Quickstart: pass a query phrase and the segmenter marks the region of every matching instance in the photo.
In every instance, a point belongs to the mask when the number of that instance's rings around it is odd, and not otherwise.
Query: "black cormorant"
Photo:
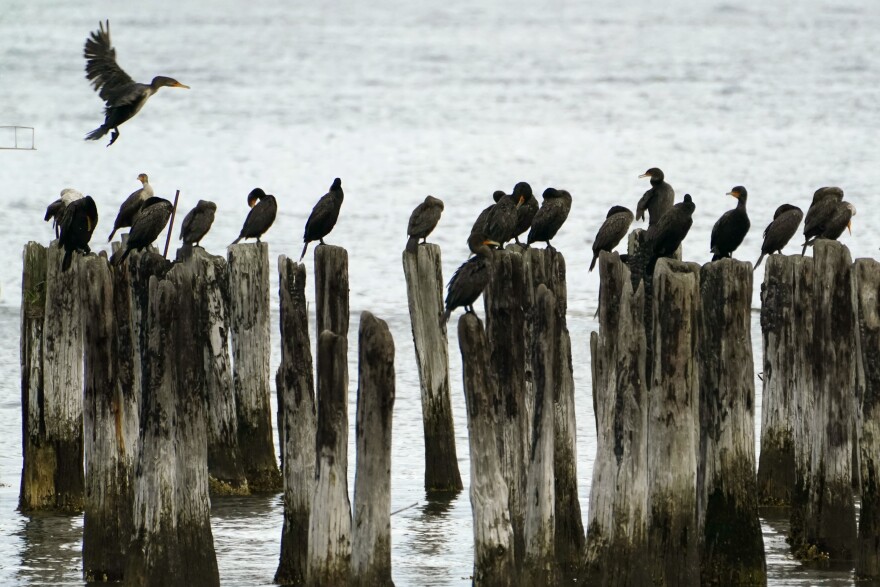
[[[550,241],[556,234],[566,220],[571,208],[572,198],[569,192],[549,187],[542,193],[543,203],[533,219],[527,240],[528,245],[538,241],[546,242],[548,248],[553,249]]]
[[[141,250],[153,243],[153,242],[165,228],[171,215],[173,207],[172,203],[166,199],[158,197],[150,197],[143,205],[134,218],[124,248],[116,252],[110,260],[115,265],[121,264],[132,250]]]
[[[664,181],[665,177],[663,171],[658,168],[650,168],[643,174],[638,177],[641,178],[650,177],[651,188],[647,190],[637,204],[635,220],[643,220],[646,209],[649,214],[649,226],[656,224],[666,211],[673,207],[675,194],[672,186]]]
[[[180,240],[186,245],[193,245],[198,246],[201,240],[207,233],[210,229],[214,220],[217,205],[213,202],[204,200],[199,200],[196,205],[185,217],[181,226]]]
[[[277,203],[275,197],[264,192],[261,188],[257,187],[250,192],[247,198],[248,205],[251,209],[244,223],[239,235],[231,244],[237,244],[240,240],[248,238],[255,238],[258,243],[261,242],[260,238],[271,226],[276,218],[277,208]]]
[[[733,252],[740,246],[750,227],[750,222],[746,208],[748,191],[742,186],[737,186],[725,195],[731,195],[738,200],[737,206],[733,209],[726,211],[715,224],[712,230],[710,240],[710,250],[713,254],[712,261],[727,257],[731,257]]]
[[[142,187],[130,194],[120,207],[119,211],[115,220],[113,229],[108,238],[108,242],[112,241],[114,234],[121,228],[130,227],[135,216],[145,201],[154,195],[153,189],[149,183],[148,174],[142,173],[136,178],[142,183]]]
[[[519,236],[526,232],[531,226],[540,205],[533,193],[531,186],[526,182],[520,182],[515,185],[513,192],[514,199],[518,203],[517,214],[517,221],[513,236],[517,244],[521,244],[519,240]]]
[[[445,311],[442,317],[442,323],[447,322],[453,310],[458,307],[464,307],[466,312],[473,313],[473,304],[483,291],[488,283],[491,275],[491,266],[490,259],[492,252],[488,245],[500,246],[500,244],[489,239],[484,233],[474,232],[468,237],[468,245],[471,251],[475,256],[464,263],[454,273],[447,286],[447,294],[445,302]]]
[[[812,201],[804,220],[804,228],[803,233],[806,239],[802,250],[802,255],[804,255],[807,247],[817,238],[821,236],[827,223],[835,213],[844,196],[843,190],[838,187],[822,187],[815,191]]]
[[[435,228],[439,220],[444,209],[444,205],[441,200],[428,194],[423,202],[416,207],[411,214],[408,224],[407,233],[409,237],[406,246],[406,251],[413,254],[417,253],[418,245],[418,239],[422,239],[426,243],[426,238]]]
[[[335,178],[328,192],[320,198],[314,207],[306,223],[303,239],[304,243],[300,261],[304,258],[309,243],[317,239],[322,244],[324,244],[323,238],[329,234],[335,225],[344,199],[344,195],[340,178]]]
[[[496,190],[492,196],[495,203],[483,209],[472,226],[471,233],[477,232],[480,233],[485,233],[486,229],[486,224],[489,217],[496,204],[505,194],[502,190]]]
[[[89,195],[72,201],[64,209],[59,222],[60,230],[58,245],[63,248],[65,252],[62,263],[62,272],[67,271],[71,265],[73,251],[80,251],[86,254],[90,252],[88,244],[98,221],[98,212],[94,201]]]
[[[781,251],[796,232],[803,218],[803,213],[801,209],[795,206],[788,204],[783,204],[777,208],[773,220],[767,227],[764,232],[764,239],[761,250],[761,254],[758,259],[755,265],[755,270],[759,266],[766,255]]]
[[[614,206],[608,210],[605,220],[599,230],[595,238],[592,246],[593,256],[590,266],[589,271],[594,269],[600,251],[604,251],[611,252],[626,234],[634,218],[632,211],[625,207],[621,206]]]
[[[834,202],[834,208],[817,227],[820,232],[804,243],[803,250],[805,251],[807,246],[813,245],[817,239],[822,238],[822,239],[837,240],[845,230],[849,229],[851,233],[851,218],[856,215],[856,210],[854,205],[848,202],[842,201],[838,202]]]
[[[506,242],[513,238],[518,219],[518,200],[516,194],[504,194],[493,207],[488,216],[485,227],[485,233],[488,239],[499,243],[501,249]]]
[[[161,76],[155,76],[150,84],[136,83],[116,62],[116,52],[111,43],[109,21],[106,21],[106,29],[103,23],[99,23],[99,30],[92,33],[85,43],[84,56],[87,60],[86,75],[105,104],[105,122],[86,136],[86,140],[97,140],[112,130],[111,139],[107,146],[112,145],[119,136],[119,126],[137,114],[148,99],[162,87],[176,87],[188,89],[189,87],[172,78]]]
[[[59,224],[63,215],[64,211],[69,204],[74,201],[83,198],[83,194],[75,189],[69,188],[61,189],[60,197],[50,204],[47,208],[44,221],[52,220],[56,238],[60,237],[60,229]]]
[[[672,256],[681,244],[691,228],[693,221],[692,217],[695,207],[690,194],[686,194],[681,202],[676,204],[661,217],[659,221],[647,229],[643,243],[635,254],[629,258],[632,274],[632,282],[635,289],[644,274],[652,275],[657,259]]]

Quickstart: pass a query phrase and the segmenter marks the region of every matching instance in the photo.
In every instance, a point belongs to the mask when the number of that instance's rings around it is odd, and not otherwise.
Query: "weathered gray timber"
[[[317,332],[322,333],[327,330],[347,338],[349,328],[349,300],[348,255],[346,249],[337,246],[327,245],[321,245],[315,248],[314,261],[316,296],[316,312]]]
[[[531,422],[527,402],[526,370],[531,361],[527,357],[531,347],[525,326],[528,304],[523,259],[517,247],[497,251],[491,256],[492,276],[483,294],[486,320],[486,331],[490,352],[490,364],[498,382],[499,396],[495,402],[498,420],[496,430],[502,475],[508,488],[508,503],[514,539],[515,556],[518,566],[523,561],[525,550],[524,532],[526,480],[530,453]],[[555,318],[550,324],[556,328]]]
[[[853,268],[858,304],[859,331],[861,352],[859,356],[862,394],[862,423],[859,444],[862,486],[859,531],[856,554],[856,577],[865,580],[880,581],[880,481],[880,300],[877,295],[880,290],[880,263],[872,259],[857,259]]]
[[[698,519],[700,527],[701,585],[766,585],[767,581],[762,531],[758,515],[755,468],[754,417],[754,369],[750,337],[750,313],[752,294],[752,267],[750,263],[727,258],[703,265],[699,275],[700,288],[699,369],[699,452],[697,481]]]
[[[529,435],[534,441],[529,452],[524,511],[524,553],[523,562],[524,584],[536,586],[556,584],[555,567],[555,527],[554,510],[555,502],[553,461],[554,439],[554,402],[556,351],[558,336],[556,325],[556,307],[554,295],[542,284],[538,289],[533,315],[532,342],[530,351],[535,388],[533,432]]]
[[[308,583],[314,585],[347,585],[350,578],[351,562],[351,510],[347,487],[347,455],[348,433],[347,398],[347,345],[345,336],[325,330],[320,335],[318,342],[318,377],[317,394],[318,410],[316,443],[317,455],[315,485],[309,524],[308,549]]]
[[[443,284],[440,247],[434,244],[419,245],[415,255],[403,251],[402,262],[406,280],[409,310],[420,383],[425,447],[425,468],[424,485],[427,493],[459,492],[463,487],[457,459],[450,393],[447,332],[445,324],[441,324],[440,317],[443,311]]]
[[[186,246],[177,251],[177,260],[188,265],[197,279],[196,295],[199,299],[199,339],[203,345],[203,362],[206,380],[208,452],[208,463],[212,492],[220,494],[249,494],[248,482],[240,452],[234,387],[229,349],[229,322],[228,265],[225,258],[210,254],[201,247]]]
[[[202,344],[192,344],[192,338],[199,332],[193,273],[188,266],[180,265],[170,271],[165,279],[151,278],[149,288],[149,311],[146,317],[148,335],[143,362],[141,421],[141,447],[134,487],[133,532],[125,569],[125,580],[127,585],[220,585],[211,529],[207,453],[205,378]]]
[[[658,260],[653,277],[654,299],[653,366],[648,395],[648,431],[647,435],[648,475],[648,542],[652,557],[652,578],[657,585],[699,585],[700,565],[698,548],[699,536],[696,515],[696,459],[698,444],[698,397],[697,334],[699,310],[699,265],[665,258]]]
[[[282,487],[281,475],[276,461],[272,433],[270,401],[270,312],[268,243],[249,243],[228,246],[229,271],[230,315],[234,368],[233,375],[238,431],[238,444],[249,487],[253,491],[276,491]]]
[[[647,414],[646,343],[643,319],[644,281],[634,293],[629,269],[616,254],[601,252],[599,258],[600,290],[599,333],[592,333],[593,401],[597,422],[597,447],[593,470],[587,536],[584,583],[588,585],[650,585],[649,566],[644,562],[648,559],[647,460]]]
[[[553,293],[556,303],[556,326],[558,341],[556,350],[554,402],[555,412],[554,432],[555,518],[555,543],[557,563],[563,576],[577,575],[581,566],[585,538],[578,496],[576,464],[576,408],[574,402],[574,385],[570,338],[566,323],[567,300],[566,267],[564,256],[555,249],[528,248],[523,255],[525,282],[528,286],[527,302],[530,316],[536,300],[538,286],[543,284]],[[531,340],[531,333],[527,330],[526,340]]]
[[[351,584],[367,587],[392,586],[390,515],[392,415],[395,397],[394,343],[386,322],[378,319],[368,312],[362,312],[359,326],[359,369],[356,431],[357,453],[352,531]]]
[[[283,440],[281,447],[282,452],[284,489],[284,523],[282,532],[280,561],[274,581],[283,584],[304,584],[307,578],[308,558],[309,517],[314,489],[316,460],[315,455],[316,421],[313,370],[308,325],[308,312],[305,294],[306,280],[305,266],[282,255],[278,258],[281,344],[281,361],[276,376],[279,412],[279,432]]]
[[[466,399],[470,453],[470,489],[475,543],[473,581],[474,585],[505,586],[517,584],[512,528],[510,522],[508,504],[508,492],[501,470],[496,437],[496,420],[493,402],[497,395],[498,382],[490,367],[487,337],[482,324],[475,314],[466,313],[459,319],[458,334],[463,366],[464,394]]]

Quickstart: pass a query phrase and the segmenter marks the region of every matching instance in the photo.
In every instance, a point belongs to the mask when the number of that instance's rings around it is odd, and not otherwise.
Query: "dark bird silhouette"
[[[803,218],[803,213],[801,209],[795,206],[788,204],[783,204],[777,208],[772,222],[768,225],[763,234],[764,238],[760,255],[755,265],[755,270],[759,266],[766,255],[776,252],[781,252],[796,232]]]
[[[659,258],[672,256],[681,244],[691,228],[693,221],[692,217],[695,207],[690,194],[686,194],[681,202],[675,205],[662,216],[658,222],[650,226],[646,232],[644,242],[635,254],[629,258],[632,275],[633,288],[636,289],[643,275],[652,275],[656,262]]]
[[[119,211],[115,220],[113,229],[108,238],[108,242],[112,241],[114,234],[121,228],[130,227],[135,216],[142,206],[145,201],[154,195],[153,189],[149,183],[148,174],[142,173],[136,178],[142,183],[142,187],[130,194],[120,207]]]
[[[64,210],[59,222],[60,230],[58,245],[65,250],[62,265],[62,272],[67,271],[72,263],[72,255],[75,250],[87,255],[90,251],[89,242],[98,221],[98,212],[94,201],[89,195],[71,201]]]
[[[726,211],[715,224],[711,233],[710,244],[710,250],[713,254],[712,262],[727,257],[731,257],[733,253],[741,244],[750,227],[750,221],[746,210],[747,198],[747,189],[742,186],[737,186],[725,195],[730,195],[738,200],[737,206],[733,209]]]
[[[71,188],[66,188],[61,190],[60,197],[54,201],[47,207],[44,219],[47,222],[52,220],[56,238],[60,238],[60,229],[59,224],[65,209],[70,203],[83,197],[83,193]]]
[[[337,221],[344,198],[343,191],[340,178],[335,178],[328,192],[322,196],[314,207],[307,221],[303,235],[304,247],[301,255],[300,263],[304,257],[309,243],[316,240],[325,245],[323,238],[331,232]]]
[[[835,213],[839,203],[843,200],[844,194],[842,189],[833,186],[820,188],[814,192],[813,198],[804,220],[804,229],[803,233],[806,239],[801,253],[804,255],[807,247],[817,238],[821,236],[827,223]]]
[[[816,228],[817,234],[803,244],[803,252],[809,246],[813,245],[817,239],[837,240],[847,228],[851,233],[851,218],[856,215],[856,210],[854,205],[848,202],[841,201],[839,202],[834,202],[833,210],[823,218]]]
[[[247,216],[239,235],[231,244],[237,244],[240,240],[248,238],[255,238],[258,243],[261,242],[260,238],[271,226],[276,218],[277,210],[277,203],[275,197],[264,192],[261,188],[257,187],[250,192],[247,198],[248,205],[251,209]]]
[[[84,53],[86,60],[86,76],[105,104],[105,120],[101,126],[86,135],[86,140],[97,140],[112,130],[111,139],[107,146],[112,145],[120,135],[118,127],[138,113],[150,97],[162,87],[175,87],[188,89],[189,87],[169,77],[155,76],[150,84],[137,83],[116,63],[116,50],[111,44],[109,21],[106,21],[106,28],[104,23],[99,23],[99,30],[92,32],[85,42]]]
[[[468,245],[471,251],[475,256],[464,263],[454,273],[447,286],[447,294],[445,302],[445,310],[441,319],[442,323],[446,323],[456,307],[464,307],[466,312],[473,313],[473,304],[482,293],[489,281],[492,272],[490,260],[492,252],[488,245],[500,246],[500,244],[491,240],[483,233],[475,232],[468,237]]]
[[[173,207],[172,203],[166,199],[158,197],[150,197],[143,205],[134,218],[124,247],[115,253],[111,259],[111,263],[115,265],[121,264],[133,249],[140,251],[152,244],[159,235],[165,228],[171,215]]]
[[[198,246],[201,240],[207,233],[210,229],[214,220],[217,205],[213,202],[204,200],[199,200],[196,205],[185,217],[181,226],[180,240],[186,245],[193,245]]]
[[[513,196],[518,205],[517,212],[517,220],[513,235],[516,243],[520,245],[519,237],[531,227],[534,218],[539,208],[539,203],[533,193],[531,186],[525,182],[520,182],[515,185],[513,192]]]
[[[486,233],[486,224],[489,217],[496,204],[505,194],[502,190],[496,190],[493,194],[494,203],[481,211],[473,225],[470,233],[478,232],[481,233]]]
[[[641,178],[650,177],[651,188],[643,194],[637,205],[635,220],[643,220],[645,211],[649,212],[649,226],[656,224],[666,211],[673,207],[675,194],[672,186],[665,182],[665,177],[663,171],[658,168],[650,168],[643,174],[638,177]]]
[[[488,239],[499,243],[499,247],[503,248],[505,243],[513,238],[518,219],[518,201],[513,194],[504,194],[497,202],[490,212],[486,221],[485,229],[485,233]]]
[[[441,200],[430,195],[428,195],[423,202],[418,205],[413,211],[409,219],[407,231],[409,237],[406,246],[406,251],[413,254],[417,253],[419,243],[418,239],[422,239],[423,243],[426,242],[426,238],[435,228],[439,220],[444,209],[444,205]]]
[[[603,251],[611,252],[626,234],[634,218],[632,211],[625,207],[621,206],[614,206],[608,210],[605,220],[599,230],[592,245],[593,257],[589,268],[589,272],[593,270],[600,252]]]
[[[543,203],[533,219],[527,240],[528,245],[538,241],[546,242],[548,248],[553,249],[550,240],[554,237],[565,221],[570,211],[572,200],[570,193],[565,190],[559,190],[551,187],[544,190],[543,195]]]

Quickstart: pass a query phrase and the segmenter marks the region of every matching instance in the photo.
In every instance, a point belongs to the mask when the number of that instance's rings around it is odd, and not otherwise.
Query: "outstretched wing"
[[[85,42],[84,55],[87,61],[86,68],[86,76],[91,82],[94,88],[104,102],[110,102],[134,82],[130,76],[120,68],[116,61],[116,54],[111,42],[109,20],[105,23],[99,23],[99,30],[92,32]]]

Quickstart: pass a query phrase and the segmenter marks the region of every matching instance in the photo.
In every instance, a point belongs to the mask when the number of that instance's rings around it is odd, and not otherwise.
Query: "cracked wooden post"
[[[751,346],[752,267],[750,263],[729,259],[704,264],[699,273],[700,298],[700,321],[698,349],[699,379],[699,450],[697,484],[698,518],[700,529],[701,585],[766,585],[767,579],[762,529],[759,521],[755,470],[753,357]]]
[[[645,298],[644,283],[633,293],[630,271],[617,254],[602,252],[599,257],[600,290],[599,333],[592,333],[593,401],[597,422],[597,449],[593,468],[587,536],[584,583],[590,585],[650,585],[647,533],[648,516],[647,503],[647,448],[648,382],[646,378],[646,344],[643,307]]]
[[[276,491],[282,487],[281,477],[275,455],[270,406],[270,312],[268,243],[248,243],[228,246],[230,307],[230,318],[234,367],[233,375],[238,431],[238,444],[249,487],[253,491]]]
[[[418,247],[417,253],[413,255],[404,251],[402,255],[412,332],[420,383],[425,449],[425,469],[424,484],[427,494],[459,492],[463,487],[457,458],[450,392],[448,346],[446,325],[439,322],[443,309],[443,283],[440,246],[433,244],[426,244]]]
[[[368,312],[363,312],[360,318],[356,439],[357,445],[357,464],[355,481],[352,535],[351,584],[367,587],[380,586],[392,586],[390,514],[392,415],[395,397],[394,343],[386,322],[378,319]]]
[[[497,395],[497,381],[489,366],[489,353],[487,337],[480,320],[473,313],[465,313],[458,321],[458,336],[463,365],[464,392],[466,400],[470,451],[470,494],[475,542],[473,581],[474,585],[505,586],[517,584],[516,569],[513,546],[513,536],[508,507],[508,490],[502,475],[496,437],[496,420],[493,402]]]
[[[698,384],[697,346],[699,306],[699,265],[664,258],[658,260],[653,277],[654,299],[653,366],[648,395],[648,432],[647,436],[648,474],[648,542],[652,557],[651,578],[660,585],[698,585],[700,576],[700,565],[698,548],[699,536],[696,513],[696,463],[698,443]]]
[[[207,452],[205,380],[202,344],[192,344],[193,333],[198,333],[198,303],[194,289],[194,277],[188,267],[180,265],[171,270],[164,279],[150,278],[147,323],[147,344],[143,358],[143,395],[141,409],[141,446],[134,489],[133,530],[125,570],[125,584],[136,586],[157,585],[220,585],[211,529]]]
[[[880,263],[872,259],[857,259],[854,265],[854,283],[857,291],[860,344],[859,369],[863,394],[861,434],[859,444],[862,486],[859,531],[857,543],[855,575],[858,579],[868,581],[880,581],[880,523],[880,301],[877,296],[880,291]]]
[[[345,336],[326,330],[320,333],[318,344],[318,374],[317,397],[318,408],[316,448],[317,452],[315,485],[309,524],[308,549],[308,583],[312,585],[347,585],[351,569],[351,511],[347,485],[347,455],[348,433],[347,396],[347,342]]]
[[[316,296],[316,314],[317,332],[322,333],[326,330],[347,338],[349,327],[350,314],[349,305],[349,288],[348,255],[347,250],[341,247],[329,245],[321,245],[315,248],[314,261]],[[348,379],[346,366],[346,388]]]
[[[276,376],[276,387],[278,395],[280,435],[284,440],[281,446],[282,451],[284,490],[284,523],[282,532],[280,562],[273,581],[284,584],[303,584],[307,580],[309,523],[315,478],[315,462],[316,415],[312,358],[308,326],[308,312],[305,294],[306,278],[305,266],[282,255],[278,258],[281,344],[281,361]]]

